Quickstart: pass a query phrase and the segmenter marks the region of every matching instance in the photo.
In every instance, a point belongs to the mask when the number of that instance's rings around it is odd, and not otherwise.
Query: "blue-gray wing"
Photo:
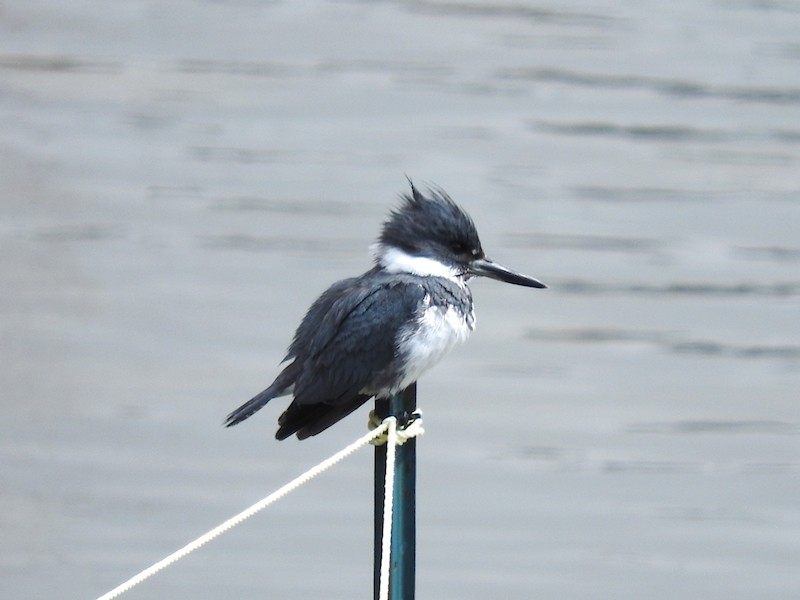
[[[426,293],[423,287],[412,281],[387,278],[377,278],[373,276],[346,280],[333,285],[311,308],[298,329],[289,352],[297,369],[294,390],[294,403],[304,405],[320,403],[338,405],[349,401],[367,386],[392,382],[397,375],[396,335],[403,325],[415,318],[420,305]]]

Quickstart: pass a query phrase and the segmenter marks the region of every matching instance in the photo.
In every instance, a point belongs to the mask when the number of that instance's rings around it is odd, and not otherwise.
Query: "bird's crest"
[[[391,212],[388,220],[384,224],[378,242],[380,246],[397,248],[415,256],[428,249],[430,243],[444,243],[452,246],[480,252],[481,246],[476,228],[470,216],[440,188],[429,187],[427,197],[408,179],[412,192],[401,195],[401,205]]]

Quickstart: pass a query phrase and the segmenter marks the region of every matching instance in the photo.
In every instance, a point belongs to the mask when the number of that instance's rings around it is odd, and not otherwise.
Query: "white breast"
[[[430,306],[430,299],[426,297],[419,318],[416,323],[401,334],[398,343],[399,352],[405,363],[404,375],[392,393],[396,393],[417,380],[421,374],[435,365],[457,344],[463,343],[474,328],[474,312],[466,315],[452,307]]]

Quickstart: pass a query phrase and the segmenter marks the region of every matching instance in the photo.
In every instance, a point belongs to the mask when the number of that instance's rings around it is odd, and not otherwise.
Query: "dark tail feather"
[[[300,440],[316,435],[350,414],[372,397],[368,395],[357,395],[346,402],[334,405],[321,403],[313,404],[302,404],[292,403],[279,418],[279,428],[276,434],[276,439],[283,440],[296,433]]]
[[[229,414],[226,419],[224,425],[228,427],[235,425],[248,418],[259,410],[272,399],[280,395],[282,390],[276,390],[275,384],[266,389],[238,408]]]

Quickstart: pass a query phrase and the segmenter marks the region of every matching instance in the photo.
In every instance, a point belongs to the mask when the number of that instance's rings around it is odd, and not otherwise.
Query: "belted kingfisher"
[[[419,192],[411,183],[411,194],[403,195],[401,204],[384,224],[378,242],[373,246],[375,266],[363,275],[336,282],[313,303],[296,331],[284,362],[291,360],[269,387],[228,415],[225,425],[232,426],[250,417],[273,398],[293,394],[293,400],[280,417],[276,439],[283,440],[294,434],[301,440],[320,433],[358,408],[372,397],[388,398],[412,384],[458,343],[465,341],[475,324],[472,294],[465,283],[474,276],[483,276],[526,287],[545,288],[543,283],[499,265],[485,257],[473,220],[442,189],[430,189],[428,197]]]

